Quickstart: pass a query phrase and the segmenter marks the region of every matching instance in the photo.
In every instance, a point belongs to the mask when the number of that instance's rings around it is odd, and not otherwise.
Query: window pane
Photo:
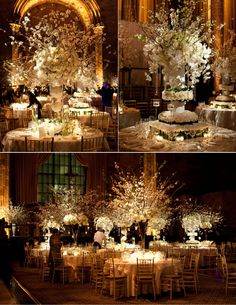
[[[49,187],[56,187],[54,188],[64,187],[68,187],[73,186],[77,190],[81,189],[81,192],[84,193],[86,188],[86,168],[82,166],[73,154],[52,154],[47,161],[38,167],[38,202],[44,202],[48,200],[48,197],[51,192]]]

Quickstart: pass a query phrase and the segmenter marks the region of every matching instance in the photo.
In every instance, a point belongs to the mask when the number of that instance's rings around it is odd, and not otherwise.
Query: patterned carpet
[[[205,272],[200,274],[200,290],[197,295],[192,291],[187,291],[187,296],[185,297],[181,294],[175,293],[173,299],[169,301],[169,294],[158,296],[156,302],[153,301],[152,296],[144,296],[136,300],[133,298],[127,298],[114,301],[112,297],[96,294],[89,284],[70,283],[63,285],[59,283],[42,282],[40,278],[39,270],[35,268],[27,268],[14,267],[13,276],[42,304],[151,304],[219,304],[236,304],[236,290],[230,291],[228,297],[225,296],[224,285],[221,278],[214,273],[210,274]]]

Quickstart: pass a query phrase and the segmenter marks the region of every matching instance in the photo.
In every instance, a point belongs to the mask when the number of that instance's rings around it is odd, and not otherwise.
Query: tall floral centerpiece
[[[144,54],[148,60],[149,72],[146,78],[151,81],[150,74],[156,74],[159,66],[161,67],[165,83],[165,89],[162,93],[163,100],[171,101],[172,109],[180,108],[178,112],[184,112],[183,105],[178,102],[185,101],[193,99],[193,93],[192,89],[202,76],[205,81],[210,77],[210,66],[208,62],[212,54],[211,49],[209,46],[212,42],[211,34],[212,30],[212,26],[210,22],[206,22],[203,18],[202,14],[196,14],[196,8],[199,0],[185,0],[179,1],[177,9],[167,9],[164,1],[155,14],[151,14],[150,21],[143,25],[143,34],[137,36],[144,41]],[[169,120],[178,120],[184,124],[186,116],[186,121],[196,121],[195,115],[194,117],[186,112],[181,118],[177,117],[171,119],[169,115]],[[165,116],[161,119],[165,120]]]
[[[115,164],[117,173],[113,181],[112,191],[110,194],[110,216],[119,227],[126,228],[130,226],[134,223],[138,224],[142,240],[144,243],[144,238],[148,222],[149,222],[154,226],[153,228],[158,229],[158,224],[162,223],[163,219],[166,221],[171,212],[170,204],[171,202],[171,193],[175,188],[177,182],[173,183],[168,180],[161,180],[159,175],[156,175],[147,180],[145,173],[141,172],[138,175],[130,172],[126,172],[121,169],[118,164]]]
[[[196,243],[199,242],[194,239],[197,235],[197,230],[201,229],[205,230],[206,235],[207,237],[207,231],[212,228],[214,224],[220,223],[222,220],[222,216],[220,212],[221,211],[216,211],[208,205],[208,206],[194,202],[190,199],[185,202],[185,203],[186,204],[179,208],[182,209],[182,225],[185,231],[189,238],[188,242],[192,243]]]
[[[220,89],[223,93],[216,97],[216,100],[219,101],[226,102],[235,101],[235,98],[229,94],[234,90],[234,85],[231,83],[236,81],[236,34],[230,30],[229,35],[229,39],[219,48],[215,50],[214,55],[214,61],[212,65],[212,68],[215,75],[221,79]]]
[[[11,43],[18,48],[19,53],[29,54],[30,58],[28,62],[31,66],[33,70],[30,75],[31,79],[31,86],[49,85],[51,94],[54,98],[53,103],[54,112],[59,112],[61,107],[62,89],[63,84],[72,86],[78,81],[86,87],[93,83],[88,81],[88,74],[91,80],[96,80],[96,71],[95,64],[96,60],[95,45],[99,40],[104,39],[94,30],[94,26],[90,26],[84,30],[81,29],[81,24],[78,18],[73,15],[71,10],[62,11],[54,10],[44,14],[40,21],[35,21],[28,13],[21,22],[21,33],[17,37],[11,36]]]
[[[97,192],[92,190],[84,194],[80,194],[80,192],[73,187],[68,188],[64,187],[57,188],[51,188],[51,196],[49,200],[44,204],[39,206],[39,212],[37,215],[39,218],[39,222],[41,226],[49,231],[53,227],[62,228],[68,225],[75,240],[77,238],[78,230],[79,226],[87,226],[89,230],[93,227],[94,221],[97,218],[103,216],[107,214],[107,207],[106,203],[100,200]]]
[[[25,222],[27,219],[27,215],[28,215],[26,210],[22,205],[18,205],[14,206],[11,201],[8,207],[4,207],[0,209],[0,212],[2,216],[6,219],[6,221],[10,223],[12,227],[12,235],[15,236],[16,231],[16,227],[17,225],[25,223]]]

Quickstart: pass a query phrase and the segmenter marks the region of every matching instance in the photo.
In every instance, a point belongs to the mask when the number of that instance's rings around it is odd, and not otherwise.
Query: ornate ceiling
[[[67,6],[67,7],[72,9],[77,12],[85,26],[87,27],[92,24],[96,24],[101,22],[100,17],[100,9],[96,1],[97,0],[89,0],[91,1],[83,0],[16,0],[15,3],[14,8],[16,13],[20,15],[21,18],[29,11],[33,8],[37,6],[50,3],[61,4]]]

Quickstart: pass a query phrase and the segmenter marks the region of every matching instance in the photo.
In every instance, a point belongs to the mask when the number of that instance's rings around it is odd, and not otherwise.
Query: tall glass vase
[[[51,104],[52,111],[54,112],[56,117],[59,119],[63,104],[62,98],[63,94],[62,86],[50,86]]]

